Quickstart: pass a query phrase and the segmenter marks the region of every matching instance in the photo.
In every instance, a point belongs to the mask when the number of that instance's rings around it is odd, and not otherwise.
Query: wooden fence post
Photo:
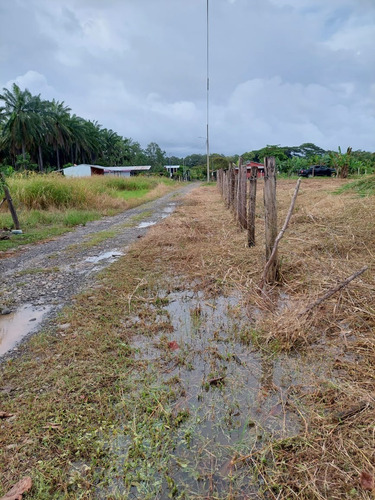
[[[1,186],[4,191],[6,200],[7,200],[8,205],[15,227],[16,230],[20,230],[20,226],[18,218],[12,200],[8,187],[7,188],[5,177],[3,173],[1,173],[1,178],[2,182]]]
[[[234,199],[235,215],[236,220],[238,223],[239,213],[239,198],[240,194],[239,185],[240,173],[241,163],[241,159],[240,157],[238,171],[236,168],[235,170],[236,174],[235,179],[235,201]]]
[[[229,205],[232,210],[234,209],[235,199],[235,169],[232,163],[232,166],[229,172],[229,177],[228,181],[229,185]]]
[[[239,217],[240,227],[247,230],[247,171],[247,166],[241,166],[239,174],[240,174],[239,182],[240,181],[239,187],[240,191],[239,206]]]
[[[249,195],[248,214],[248,246],[250,247],[255,246],[255,226],[256,204],[257,177],[258,170],[257,166],[251,166],[250,183]]]
[[[276,194],[276,172],[275,157],[265,157],[264,162],[264,198],[265,220],[266,263],[269,260],[272,252],[277,235],[277,217]],[[277,280],[278,274],[278,258],[276,253],[272,264],[268,271],[267,281],[272,284]]]
[[[224,200],[227,207],[228,207],[229,200],[228,191],[228,172],[226,171],[224,172],[223,173],[223,182],[224,188],[223,186],[224,194]]]

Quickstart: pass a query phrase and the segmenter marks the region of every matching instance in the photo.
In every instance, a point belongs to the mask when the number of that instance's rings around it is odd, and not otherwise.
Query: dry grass
[[[373,220],[375,197],[361,198],[351,195],[334,195],[343,180],[304,180],[290,227],[278,248],[281,259],[281,283],[269,292],[269,300],[265,300],[259,293],[258,285],[264,263],[264,249],[261,195],[258,195],[257,246],[251,249],[246,248],[246,235],[237,228],[216,191],[206,187],[191,194],[188,202],[175,219],[165,222],[168,231],[161,232],[156,227],[142,244],[142,259],[147,257],[151,247],[158,252],[160,267],[173,260],[173,271],[209,293],[223,293],[234,288],[240,290],[246,299],[249,319],[259,333],[263,343],[277,345],[278,349],[288,350],[297,349],[309,356],[319,355],[333,362],[334,384],[317,380],[316,387],[293,395],[303,406],[305,433],[296,439],[271,443],[267,451],[268,466],[254,458],[247,461],[250,468],[261,474],[268,485],[270,498],[300,498],[309,499],[370,498],[371,494],[361,488],[359,480],[362,470],[375,475],[374,435],[375,409],[375,347],[374,254],[375,226]],[[308,314],[300,316],[301,311],[364,265],[370,266],[368,271]],[[278,201],[281,228],[294,188],[294,182],[284,181],[278,185]],[[366,406],[356,414],[355,408],[364,401]],[[353,414],[340,421],[340,416],[352,410]]]

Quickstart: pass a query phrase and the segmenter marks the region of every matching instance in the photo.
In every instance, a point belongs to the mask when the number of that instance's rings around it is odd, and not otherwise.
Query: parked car
[[[331,176],[335,174],[336,174],[336,170],[326,166],[322,165],[313,165],[306,169],[302,169],[298,171],[298,175],[303,177],[322,176]]]

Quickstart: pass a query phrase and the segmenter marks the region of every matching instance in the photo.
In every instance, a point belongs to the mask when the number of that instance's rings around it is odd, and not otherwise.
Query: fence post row
[[[255,245],[255,221],[257,182],[258,168],[255,166],[251,167],[251,172],[249,182],[249,198],[247,204],[247,167],[242,165],[242,158],[240,157],[239,162],[238,173],[236,176],[236,169],[234,165],[230,165],[227,171],[220,170],[218,174],[218,184],[221,191],[227,207],[232,209],[237,220],[241,228],[247,229],[248,241],[248,246],[251,247]],[[264,188],[263,192],[264,200],[265,222],[265,245],[266,263],[269,260],[277,237],[277,217],[276,194],[276,166],[274,157],[266,157],[264,160]],[[267,275],[267,283],[274,283],[278,278],[278,274],[279,262],[276,254]]]

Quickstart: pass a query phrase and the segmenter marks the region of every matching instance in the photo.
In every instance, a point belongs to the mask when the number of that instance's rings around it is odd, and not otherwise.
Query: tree
[[[27,148],[33,144],[40,131],[41,123],[40,117],[41,109],[41,102],[40,95],[34,97],[26,88],[23,92],[15,82],[12,87],[12,91],[4,88],[0,98],[5,103],[0,109],[1,122],[3,122],[2,133],[2,147],[7,147],[14,158],[21,150],[21,152],[25,161],[26,157]]]
[[[164,165],[166,164],[165,151],[162,151],[158,144],[154,142],[148,144],[145,152],[147,159],[151,166],[151,172],[157,173],[162,173],[166,172]]]
[[[66,149],[70,147],[72,136],[69,126],[70,120],[70,108],[64,105],[64,102],[58,102],[53,99],[49,104],[47,114],[48,112],[48,140],[55,150],[56,158],[56,165],[58,170],[60,170],[60,149]]]
[[[352,153],[352,148],[348,146],[346,153],[342,153],[340,146],[338,149],[338,153],[332,153],[331,158],[331,163],[334,168],[336,168],[337,176],[341,178],[347,178],[349,173],[352,169],[353,162]]]

